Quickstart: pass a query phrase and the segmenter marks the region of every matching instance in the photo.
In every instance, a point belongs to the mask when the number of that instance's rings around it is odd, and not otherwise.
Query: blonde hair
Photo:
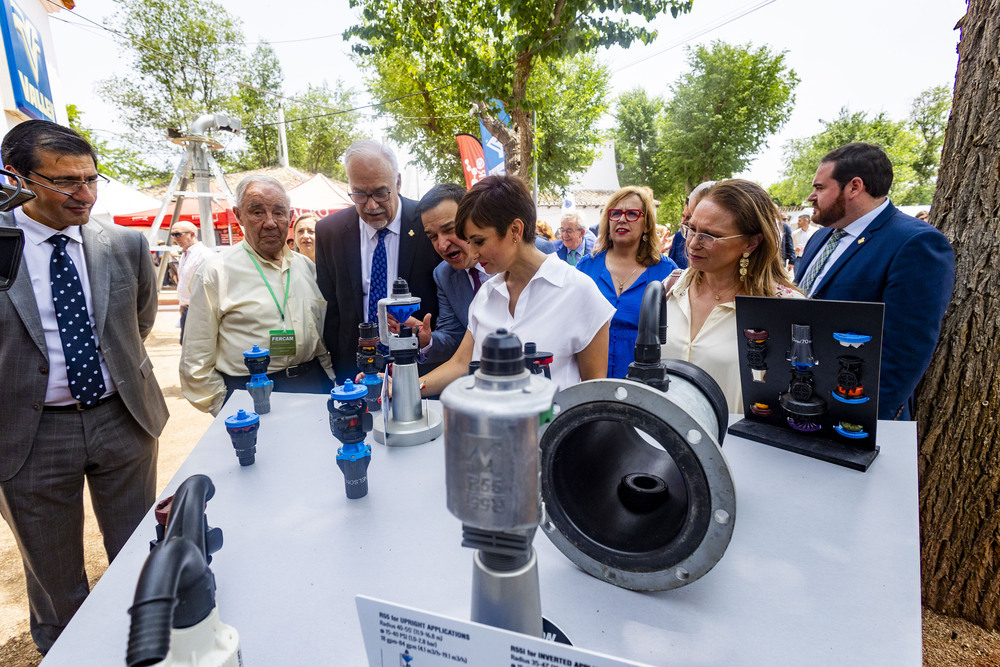
[[[783,266],[780,251],[780,237],[777,221],[781,214],[765,190],[755,183],[740,178],[715,182],[702,197],[701,201],[710,200],[731,214],[740,233],[747,236],[760,236],[761,240],[748,257],[747,274],[743,283],[746,294],[750,296],[775,296],[779,285],[792,289],[797,289],[789,280]],[[687,272],[685,284],[702,282],[703,273],[699,270],[692,269]],[[733,263],[734,278],[739,279],[739,263]]]
[[[592,256],[609,249],[613,246],[613,242],[610,238],[609,225],[609,211],[615,208],[620,201],[631,195],[637,195],[642,202],[642,207],[644,214],[644,221],[643,233],[636,252],[636,259],[642,265],[647,267],[658,263],[662,259],[656,229],[656,211],[654,203],[652,190],[644,186],[626,186],[614,193],[601,211],[597,240],[592,251]]]

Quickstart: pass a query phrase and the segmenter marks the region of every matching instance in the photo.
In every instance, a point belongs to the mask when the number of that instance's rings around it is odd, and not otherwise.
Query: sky
[[[801,79],[790,119],[778,134],[771,136],[743,176],[767,185],[780,180],[783,144],[790,139],[810,136],[822,130],[821,120],[833,120],[842,107],[872,113],[884,112],[892,119],[905,119],[915,96],[934,85],[953,86],[957,60],[956,48],[960,35],[954,24],[965,14],[965,0],[843,0],[820,2],[813,0],[695,0],[692,12],[675,20],[667,15],[654,22],[660,36],[651,44],[605,50],[597,54],[609,66],[614,96],[641,85],[652,95],[670,96],[670,85],[687,70],[685,48],[718,40],[741,44],[767,45],[774,51],[786,51],[786,60]],[[362,78],[340,33],[355,21],[347,0],[291,0],[278,12],[271,0],[218,0],[227,10],[242,20],[247,41],[267,39],[278,54],[285,76],[285,94],[304,91],[307,85],[339,80],[361,92],[359,99],[370,102]],[[106,24],[114,9],[112,0],[78,0],[74,12],[61,11],[50,19],[64,98],[82,109],[86,125],[101,130],[118,130],[114,110],[98,98],[96,83],[110,76],[128,74],[112,36],[84,19]],[[387,120],[371,118],[373,137],[384,135]],[[610,128],[613,119],[606,117],[602,126]]]

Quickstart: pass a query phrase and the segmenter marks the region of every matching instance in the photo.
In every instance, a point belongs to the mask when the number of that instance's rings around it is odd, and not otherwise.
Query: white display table
[[[732,542],[720,563],[699,582],[664,593],[636,593],[611,586],[580,571],[539,532],[534,542],[538,555],[543,612],[580,647],[655,665],[921,665],[921,625],[916,438],[915,423],[880,422],[877,433],[882,452],[866,474],[732,437],[723,446],[737,488],[737,517]],[[240,468],[222,419],[253,404],[248,394],[238,391],[166,488],[164,498],[193,473],[211,477],[217,490],[206,511],[210,525],[223,529],[225,544],[213,558],[221,620],[239,630],[245,665],[365,665],[366,659],[353,596],[359,593],[462,619],[469,617],[472,552],[461,547],[461,524],[445,508],[443,440],[411,448],[373,447],[367,498],[347,500],[323,396],[273,394],[271,414],[262,416],[255,466]],[[45,659],[43,667],[124,664],[132,598],[155,529],[152,510]]]

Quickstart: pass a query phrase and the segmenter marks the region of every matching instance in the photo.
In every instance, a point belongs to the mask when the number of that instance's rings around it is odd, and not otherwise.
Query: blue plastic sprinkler
[[[258,415],[270,413],[270,396],[274,383],[266,375],[270,360],[269,349],[262,349],[255,343],[252,348],[243,353],[244,362],[251,375],[251,379],[246,385],[247,390],[251,395],[254,401],[254,410]]]
[[[368,411],[366,397],[369,390],[363,385],[356,385],[348,379],[344,384],[333,389],[327,404],[331,431],[334,437],[341,441],[342,447],[338,448],[336,460],[344,475],[346,496],[350,499],[363,498],[368,492],[368,482],[367,471],[371,458],[371,447],[364,441],[366,434],[373,429],[373,417]]]

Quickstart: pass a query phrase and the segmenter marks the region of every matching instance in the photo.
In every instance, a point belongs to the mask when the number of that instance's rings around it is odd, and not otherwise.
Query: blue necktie
[[[387,259],[385,243],[385,236],[389,233],[387,229],[378,230],[378,241],[372,257],[370,275],[370,280],[368,314],[368,321],[374,323],[378,321],[378,301],[387,296]]]
[[[811,264],[807,272],[799,283],[799,287],[802,292],[808,295],[816,280],[839,244],[840,239],[847,233],[843,229],[838,229],[833,231],[828,240],[818,255]]]
[[[62,346],[66,362],[70,393],[84,406],[94,405],[106,390],[101,369],[96,342],[90,322],[81,280],[74,264],[66,250],[66,245],[70,238],[58,233],[47,240],[54,246],[50,264],[50,275],[53,299]]]

